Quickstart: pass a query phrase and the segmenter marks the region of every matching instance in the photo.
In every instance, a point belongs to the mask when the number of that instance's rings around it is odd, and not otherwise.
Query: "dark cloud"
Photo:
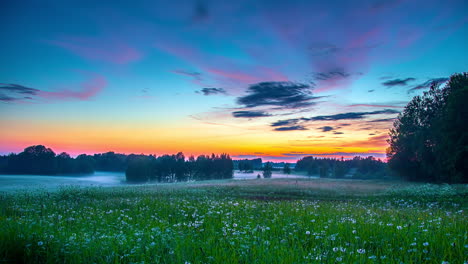
[[[388,114],[396,114],[400,112],[392,109],[386,109],[382,110],[368,112],[354,112],[342,113],[334,115],[322,116],[318,116],[307,118],[302,117],[302,118],[289,119],[283,120],[279,120],[269,125],[273,127],[284,126],[289,126],[283,129],[283,127],[274,130],[280,131],[289,130],[288,127],[292,128],[299,127],[305,128],[299,123],[303,123],[313,121],[334,121],[341,120],[358,119],[362,119],[369,115]],[[335,128],[328,126],[318,128],[325,132],[331,131],[340,127]],[[348,126],[351,124],[344,123],[339,126]],[[290,129],[293,130],[299,130],[297,129]]]
[[[388,87],[399,86],[406,86],[408,83],[417,79],[410,77],[410,78],[402,79],[395,79],[386,81],[382,83],[383,85]]]
[[[281,126],[291,126],[296,124],[301,120],[299,119],[288,119],[286,120],[279,120],[271,124],[272,127]]]
[[[322,81],[331,79],[342,78],[346,78],[350,76],[352,74],[348,73],[347,73],[342,70],[334,70],[336,71],[324,72],[314,73],[314,79],[317,80]]]
[[[253,107],[270,105],[271,106],[280,106],[286,108],[299,108],[311,106],[315,104],[312,100],[319,98],[311,96],[311,89],[309,85],[299,83],[285,82],[261,82],[250,86],[247,90],[247,95],[237,98],[237,103],[246,107]]]
[[[376,91],[373,89],[367,91],[370,93]]]
[[[4,90],[3,91],[16,93],[21,94],[36,95],[40,90],[33,88],[28,87],[16,84],[10,84],[0,83],[0,91]]]
[[[334,121],[338,120],[355,119],[361,119],[368,115],[385,114],[394,114],[399,113],[398,111],[390,109],[386,109],[382,110],[369,112],[352,112],[336,114],[337,115],[319,116],[314,117],[304,120],[315,121]]]
[[[271,115],[267,113],[262,111],[236,111],[232,113],[233,116],[237,118],[249,118],[264,117],[269,116]]]
[[[203,88],[199,91],[204,95],[206,96],[220,94],[226,94],[226,91],[222,88]]]
[[[340,134],[345,134],[342,132],[335,131],[332,133],[337,135]]]
[[[411,88],[408,92],[409,93],[413,92],[417,90],[430,88],[432,84],[439,85],[449,80],[449,78],[432,78],[423,83],[417,85]]]
[[[299,125],[295,126],[283,127],[276,128],[273,130],[278,131],[287,131],[302,130],[306,130],[308,129],[303,126]]]
[[[25,99],[32,99],[31,95],[32,96],[33,96],[37,95],[40,91],[40,90],[16,84],[12,84],[0,83],[0,96],[0,101],[6,102],[10,102],[17,101]],[[4,94],[4,93],[8,93],[9,95]]]
[[[395,118],[387,118],[385,119],[378,119],[370,121],[368,122],[386,122],[395,120]]]
[[[322,130],[322,132],[326,132],[334,130],[334,128],[330,126],[324,126],[319,128],[317,128]]]
[[[54,100],[76,99],[81,100],[87,100],[93,97],[108,85],[105,77],[95,74],[89,73],[90,78],[80,84],[80,89],[61,89],[53,91],[46,91],[24,86],[24,85],[0,83],[0,101],[7,102],[24,102],[25,100],[44,99],[49,101]]]
[[[1,94],[0,95],[0,101],[7,102],[11,102],[17,100],[19,100],[19,98],[16,98]]]

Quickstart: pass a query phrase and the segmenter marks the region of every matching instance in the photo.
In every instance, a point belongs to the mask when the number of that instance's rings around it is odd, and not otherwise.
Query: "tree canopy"
[[[406,179],[413,181],[443,182],[452,183],[468,182],[468,135],[465,128],[468,123],[468,107],[464,104],[468,103],[468,73],[454,74],[443,88],[434,83],[429,90],[422,95],[413,98],[398,117],[389,133],[390,137],[389,142],[390,146],[387,151],[388,162],[391,169],[397,172]]]

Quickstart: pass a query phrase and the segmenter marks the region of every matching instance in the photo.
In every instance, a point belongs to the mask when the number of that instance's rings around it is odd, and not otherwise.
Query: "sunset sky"
[[[366,156],[385,157],[387,133],[394,119],[412,97],[423,93],[434,81],[443,84],[452,73],[468,71],[468,1],[401,0],[343,1],[248,1],[188,0],[154,1],[29,1],[3,0],[0,4],[0,27],[2,34],[0,54],[0,154],[22,151],[27,146],[41,144],[50,147],[57,153],[64,151],[72,154],[106,152],[160,154],[182,152],[186,154],[228,153],[235,158],[261,157],[266,160],[293,161],[306,155],[339,157]]]

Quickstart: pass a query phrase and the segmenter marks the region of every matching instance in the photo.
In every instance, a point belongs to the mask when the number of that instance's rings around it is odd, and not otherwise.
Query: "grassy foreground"
[[[372,263],[467,263],[468,247],[467,186],[405,185],[398,183],[360,181],[263,179],[244,181],[223,181],[109,188],[67,188],[51,192],[44,191],[13,193],[0,194],[0,263]]]

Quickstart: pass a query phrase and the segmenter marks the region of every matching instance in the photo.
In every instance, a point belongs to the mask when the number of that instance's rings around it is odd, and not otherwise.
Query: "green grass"
[[[463,263],[468,260],[467,190],[467,186],[407,185],[396,182],[318,180],[271,180],[218,181],[110,188],[67,188],[56,191],[5,193],[0,196],[0,263],[290,263],[443,263]]]

